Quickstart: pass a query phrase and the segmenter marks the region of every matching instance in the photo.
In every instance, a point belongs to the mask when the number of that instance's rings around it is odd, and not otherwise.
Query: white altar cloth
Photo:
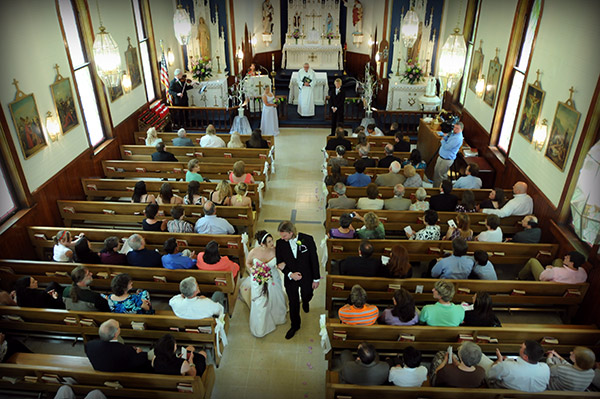
[[[323,72],[315,72],[315,85],[313,86],[314,100],[314,105],[324,105],[325,99],[328,94],[327,74]],[[293,72],[290,82],[289,89],[288,101],[290,104],[297,105],[298,101],[299,91],[297,81],[297,72]]]
[[[282,48],[283,56],[282,65],[287,69],[300,69],[307,61],[313,69],[330,70],[341,70],[343,64],[342,47],[340,43],[324,44],[309,44],[300,39],[296,45],[293,39],[288,39]]]
[[[388,97],[386,110],[391,111],[403,110],[404,111],[416,111],[421,110],[421,105],[419,101],[419,97],[425,94],[427,86],[425,83],[411,84],[406,82],[402,82],[394,76],[390,81],[388,88]]]
[[[222,108],[226,107],[228,98],[227,83],[226,77],[202,82],[193,89],[187,91],[188,98],[190,106],[216,108]],[[203,87],[206,87],[202,94],[199,93]]]

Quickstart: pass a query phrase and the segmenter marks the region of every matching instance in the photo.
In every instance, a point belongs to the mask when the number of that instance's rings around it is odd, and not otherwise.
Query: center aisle
[[[249,310],[243,301],[238,301],[230,325],[228,336],[229,344],[225,350],[220,366],[217,370],[212,398],[219,399],[233,398],[242,399],[254,399],[283,398],[290,399],[321,398],[325,397],[325,376],[327,365],[320,345],[319,328],[319,315],[325,312],[325,285],[323,279],[311,302],[310,313],[301,312],[302,327],[290,341],[283,338],[290,327],[289,315],[287,323],[277,327],[276,331],[262,338],[256,338],[251,335],[248,324]],[[299,231],[313,236],[321,257],[320,243],[325,234],[323,225],[324,213],[322,201],[322,148],[330,129],[283,128],[275,140],[275,173],[268,184],[256,230],[266,229],[278,240],[277,226],[281,220],[292,220]]]

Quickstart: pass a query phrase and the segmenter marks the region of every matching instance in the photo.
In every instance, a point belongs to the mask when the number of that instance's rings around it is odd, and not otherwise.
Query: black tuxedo
[[[187,91],[193,89],[193,87],[191,84],[185,83],[185,92],[184,89],[184,84],[175,77],[170,83],[169,88],[169,92],[173,99],[173,105],[178,106],[188,106],[188,100]],[[180,98],[178,95],[179,93],[184,93]]]
[[[107,372],[151,372],[151,368],[147,353],[143,352],[139,353],[131,346],[116,342],[111,342],[99,340],[92,340],[85,344],[85,351],[87,356],[95,370]]]
[[[329,107],[332,112],[332,116],[331,135],[334,136],[337,125],[343,123],[343,118],[345,98],[345,92],[341,86],[337,95],[335,88],[331,90],[329,98]],[[331,110],[332,107],[336,107],[338,111]]]
[[[300,329],[300,298],[298,290],[300,289],[303,303],[309,303],[312,298],[313,294],[312,284],[314,280],[320,279],[320,272],[316,246],[313,237],[299,232],[298,237],[299,242],[296,259],[294,256],[289,242],[279,238],[276,243],[276,259],[278,264],[285,261],[285,266],[283,270],[284,278],[284,283],[288,297],[291,328]],[[288,277],[289,273],[295,272],[301,272],[302,278],[298,281],[293,280]]]

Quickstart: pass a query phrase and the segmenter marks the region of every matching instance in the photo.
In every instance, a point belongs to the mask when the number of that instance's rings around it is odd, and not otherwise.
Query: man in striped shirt
[[[338,311],[339,319],[343,324],[356,325],[373,325],[376,323],[379,313],[377,306],[367,304],[367,295],[365,290],[359,285],[354,285],[351,290],[350,298],[351,304],[346,304]]]
[[[573,362],[573,365],[561,357],[556,351],[552,350],[548,354],[546,363],[550,366],[550,381],[548,385],[548,390],[585,391],[592,381],[594,377],[594,372],[593,367],[595,363],[595,353],[588,348],[579,346],[571,350],[569,359]]]

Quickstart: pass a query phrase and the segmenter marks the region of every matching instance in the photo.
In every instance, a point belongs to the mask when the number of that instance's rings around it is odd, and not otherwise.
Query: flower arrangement
[[[262,286],[262,294],[268,297],[268,284],[270,281],[273,285],[275,284],[272,280],[273,277],[271,268],[264,262],[256,262],[251,272],[252,276],[252,280]]]
[[[280,105],[278,104],[282,104],[285,103],[286,99],[285,97],[277,97],[274,99],[274,103]]]
[[[211,77],[212,77],[212,63],[210,59],[206,56],[197,61],[192,61],[192,67],[191,69],[193,77],[200,81],[202,81]]]
[[[423,77],[423,72],[418,62],[414,62],[410,58],[407,63],[406,69],[402,76],[402,81],[407,81],[411,84],[419,83]]]
[[[297,28],[292,32],[291,37],[292,37],[297,40],[298,39],[301,37],[301,34],[299,29]]]
[[[326,38],[330,40],[334,38],[335,37],[334,33],[330,31],[331,32],[329,32],[325,35],[325,39]]]

